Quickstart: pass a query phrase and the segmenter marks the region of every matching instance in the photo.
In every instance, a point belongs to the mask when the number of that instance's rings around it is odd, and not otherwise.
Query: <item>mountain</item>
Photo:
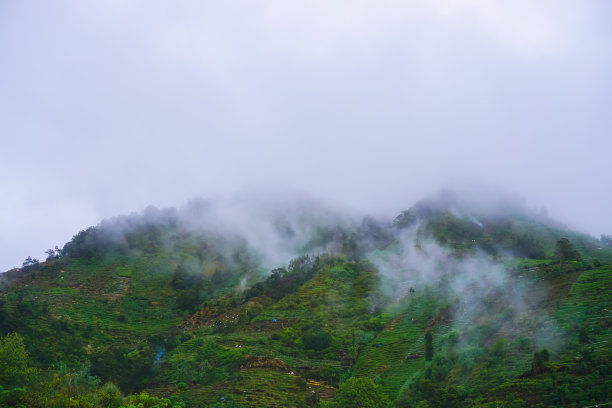
[[[23,267],[3,273],[0,297],[0,406],[81,407],[322,406],[475,407],[582,406],[612,401],[612,251],[607,242],[575,232],[509,196],[478,197],[445,191],[420,201],[391,220],[355,219],[306,201],[287,204],[193,201],[178,209],[147,208],[141,212],[111,219],[77,233],[62,249],[49,250],[45,263],[29,259]]]

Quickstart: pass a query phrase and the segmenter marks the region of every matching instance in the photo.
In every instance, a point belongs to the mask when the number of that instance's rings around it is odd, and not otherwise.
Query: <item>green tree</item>
[[[495,343],[492,350],[491,351],[491,356],[495,358],[495,359],[502,358],[506,355],[507,349],[507,341],[502,337],[500,337]]]
[[[17,387],[23,387],[32,382],[38,372],[36,368],[31,366],[29,356],[22,337],[16,333],[10,333],[0,339],[0,383],[5,389]]]
[[[534,353],[534,357],[532,366],[532,370],[534,374],[538,374],[544,371],[544,364],[548,362],[550,357],[550,353],[546,348],[542,348],[542,350]]]
[[[120,406],[123,400],[119,387],[114,384],[109,382],[105,384],[96,391],[101,405],[105,407],[115,407]]]
[[[434,352],[433,343],[433,339],[432,335],[430,331],[425,332],[425,360],[430,362],[433,358]]]
[[[435,382],[430,379],[420,378],[415,381],[402,391],[396,401],[396,406],[401,408],[416,407],[434,407],[457,408],[465,406],[463,403],[458,390],[454,385],[446,388]],[[423,403],[425,401],[428,403]]]
[[[555,259],[562,261],[579,261],[581,258],[579,253],[573,247],[570,241],[566,238],[561,238],[556,244],[554,255]]]
[[[27,268],[35,266],[39,264],[39,260],[30,256],[29,255],[23,263],[22,262],[22,267],[25,268]]]
[[[579,330],[578,339],[580,344],[585,344],[589,342],[590,341],[588,333],[586,326],[582,325]]]
[[[309,349],[317,351],[323,350],[331,345],[332,341],[332,337],[329,333],[325,332],[314,331],[306,333],[302,338],[302,342],[305,349]]]
[[[182,265],[178,265],[174,272],[170,285],[175,289],[183,290],[189,288],[193,282],[187,271]]]
[[[334,400],[327,406],[337,408],[343,407],[364,408],[385,408],[390,406],[390,402],[388,398],[382,391],[382,386],[376,384],[369,378],[358,378],[352,377],[340,386],[338,391],[335,395]]]

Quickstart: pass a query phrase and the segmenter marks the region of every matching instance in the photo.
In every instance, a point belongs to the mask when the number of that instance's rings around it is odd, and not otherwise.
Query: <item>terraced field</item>
[[[408,382],[425,367],[424,350],[424,333],[440,304],[440,300],[433,296],[422,294],[417,294],[409,297],[401,306],[393,305],[386,313],[395,315],[378,335],[360,351],[359,357],[353,369],[356,376],[364,376],[376,379],[382,384],[384,392],[392,399],[396,397],[401,387]],[[436,326],[436,333],[441,334],[448,330],[444,327]]]
[[[573,285],[567,297],[557,311],[555,316],[561,327],[569,337],[575,338],[581,329],[585,335],[583,341],[596,352],[605,355],[612,355],[612,266],[608,266],[584,271]]]

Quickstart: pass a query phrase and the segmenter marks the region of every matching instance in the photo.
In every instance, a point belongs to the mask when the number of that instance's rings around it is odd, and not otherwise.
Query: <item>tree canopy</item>
[[[576,261],[581,259],[580,254],[573,247],[570,241],[566,238],[561,238],[556,244],[554,256],[557,259],[561,261]]]
[[[340,387],[334,398],[333,403],[328,406],[334,407],[343,407],[366,408],[385,408],[389,406],[390,402],[388,398],[383,392],[381,386],[374,383],[371,379],[363,377],[351,377],[344,383]]]
[[[37,369],[31,366],[29,356],[22,338],[18,333],[10,333],[0,339],[0,384],[5,388],[23,387],[32,381],[34,377],[37,373]]]

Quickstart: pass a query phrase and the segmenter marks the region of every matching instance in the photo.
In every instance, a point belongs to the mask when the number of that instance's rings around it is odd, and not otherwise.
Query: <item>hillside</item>
[[[259,212],[253,216],[222,215],[208,202],[194,202],[184,208],[160,210],[151,207],[138,214],[106,220],[79,233],[61,249],[50,251],[46,262],[28,261],[24,267],[4,273],[0,302],[0,406],[52,407],[273,406],[522,407],[585,406],[612,402],[612,250],[607,243],[570,230],[559,223],[508,198],[482,204],[445,192],[419,202],[390,221],[342,219],[320,209]]]

